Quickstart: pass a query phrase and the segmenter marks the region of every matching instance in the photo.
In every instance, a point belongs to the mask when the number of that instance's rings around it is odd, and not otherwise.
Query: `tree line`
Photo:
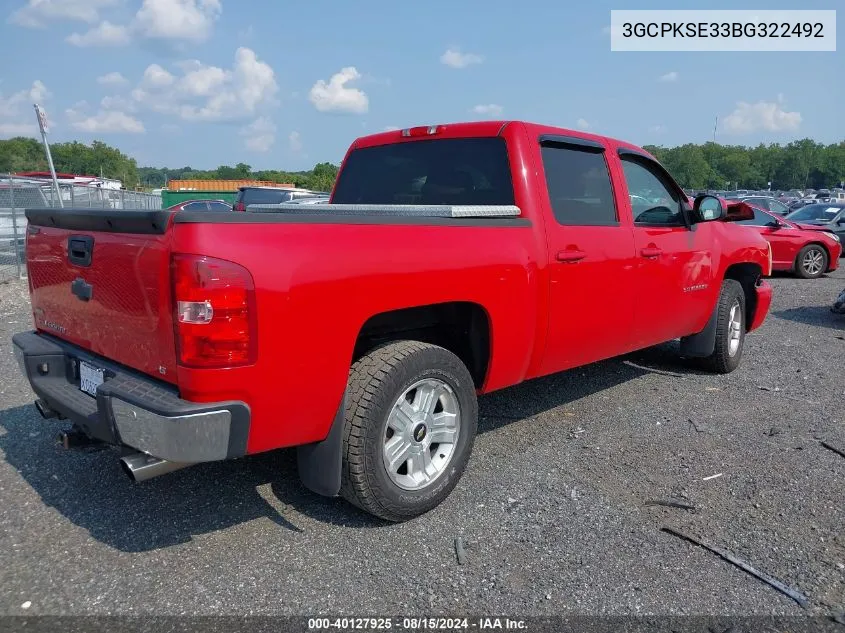
[[[694,189],[765,189],[769,188],[787,190],[812,188],[817,189],[835,187],[845,180],[845,141],[835,144],[827,145],[804,139],[784,145],[774,144],[751,147],[725,145],[709,142],[702,145],[690,144],[669,148],[654,146],[643,147],[657,158],[683,187]]]
[[[141,186],[148,189],[164,187],[169,180],[182,179],[226,180],[233,179],[252,179],[283,183],[292,183],[300,187],[324,191],[330,190],[337,175],[338,167],[330,163],[318,163],[312,170],[291,172],[280,170],[253,170],[248,164],[240,163],[234,166],[221,166],[212,170],[199,170],[189,166],[173,169],[162,167],[138,167],[136,160],[126,155],[119,150],[100,141],[95,141],[89,145],[75,141],[49,145],[57,172],[120,179],[128,190]],[[49,167],[42,144],[34,138],[17,137],[0,141],[0,174],[30,171],[47,171]]]
[[[280,183],[290,183],[303,188],[321,191],[330,191],[333,185],[338,172],[338,166],[327,162],[316,164],[312,170],[291,172],[280,170],[253,170],[249,164],[239,163],[234,166],[220,166],[213,170],[200,170],[189,167],[185,167],[174,169],[150,167],[143,167],[138,169],[139,180],[145,187],[162,187],[170,180],[231,180],[252,179]]]
[[[755,147],[723,145],[712,142],[671,147],[648,145],[644,148],[658,158],[683,187],[695,189],[765,188],[782,189],[829,188],[845,180],[845,140],[837,144],[825,145],[806,138],[786,144],[761,144]],[[164,187],[170,179],[254,179],[282,183],[292,183],[300,187],[324,191],[331,190],[339,167],[326,161],[307,171],[256,170],[244,163],[207,170],[191,168],[138,167],[136,160],[98,140],[88,145],[75,141],[50,145],[57,171],[119,179],[130,189],[137,187],[154,188]],[[0,141],[0,174],[24,171],[46,171],[48,167],[42,146],[37,139],[19,137]]]

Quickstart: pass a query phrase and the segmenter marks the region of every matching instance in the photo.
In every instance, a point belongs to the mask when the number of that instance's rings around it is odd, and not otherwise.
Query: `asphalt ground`
[[[293,451],[279,451],[232,462],[202,465],[133,485],[120,470],[115,451],[64,451],[54,440],[66,423],[42,421],[32,406],[33,394],[19,373],[11,351],[10,335],[31,326],[25,282],[0,285],[0,614],[433,614],[444,613],[673,615],[828,614],[845,607],[845,458],[821,444],[845,448],[844,378],[845,316],[830,314],[829,307],[845,283],[845,273],[810,281],[777,276],[772,311],[763,328],[748,337],[742,367],[728,377],[704,374],[678,359],[675,343],[535,381],[482,398],[480,431],[466,475],[449,499],[431,513],[400,526],[382,523],[338,500],[317,497],[299,485]],[[661,530],[666,525],[725,549],[807,596],[807,608],[710,552]],[[667,499],[683,500],[696,510],[646,504]],[[464,543],[463,565],[456,560],[455,538]]]

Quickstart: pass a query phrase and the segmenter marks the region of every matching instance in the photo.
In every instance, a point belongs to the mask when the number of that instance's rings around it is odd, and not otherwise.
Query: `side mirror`
[[[696,197],[693,204],[693,210],[694,222],[706,222],[718,220],[726,217],[727,211],[726,203],[722,199],[711,195],[703,194]]]

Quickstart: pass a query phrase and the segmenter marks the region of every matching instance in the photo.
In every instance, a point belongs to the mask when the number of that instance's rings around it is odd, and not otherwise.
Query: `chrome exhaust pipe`
[[[183,463],[166,461],[143,453],[135,453],[122,457],[120,461],[122,468],[129,478],[137,482],[145,481],[149,479],[175,471],[193,465],[190,463]]]

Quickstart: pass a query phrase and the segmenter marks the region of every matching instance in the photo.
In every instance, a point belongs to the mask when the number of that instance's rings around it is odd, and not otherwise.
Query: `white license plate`
[[[81,360],[79,364],[80,372],[80,390],[91,395],[96,396],[97,389],[104,381],[104,370],[97,368]]]

